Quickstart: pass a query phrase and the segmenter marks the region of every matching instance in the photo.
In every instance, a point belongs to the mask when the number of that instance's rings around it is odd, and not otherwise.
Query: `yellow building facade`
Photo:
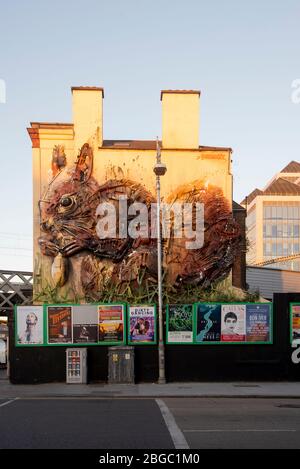
[[[106,288],[108,277],[120,278],[120,271],[116,274],[116,262],[128,262],[124,259],[112,260],[96,247],[93,239],[95,226],[89,220],[89,228],[86,224],[88,207],[84,208],[84,221],[75,192],[81,191],[85,182],[85,196],[80,195],[81,205],[89,204],[89,197],[94,197],[108,183],[137,184],[144,188],[150,198],[155,199],[155,177],[153,170],[156,160],[156,141],[126,140],[105,140],[103,134],[103,109],[104,89],[99,87],[72,87],[73,123],[52,123],[32,122],[28,130],[32,143],[33,173],[34,253],[34,293],[36,302],[43,301],[49,292],[55,290],[58,297],[84,301],[90,298],[82,284],[82,262],[89,258],[89,265],[85,266],[84,277],[91,270],[91,277],[98,277],[104,266],[110,273],[97,281],[89,289],[99,293],[91,298],[101,299],[101,292]],[[167,172],[161,181],[162,199],[168,201],[171,194],[195,194],[196,199],[203,202],[203,194],[218,194],[211,197],[222,205],[229,223],[232,205],[231,149],[199,145],[200,92],[192,90],[163,90],[161,94],[162,112],[162,138],[160,143],[162,161],[167,165]],[[68,238],[68,229],[76,239],[77,247],[72,251],[64,250],[67,243],[64,238]],[[233,226],[231,239],[224,237],[224,251],[230,246],[233,250],[237,232]],[[213,272],[214,266],[206,264],[199,279],[203,280],[207,272]],[[197,275],[197,267],[193,258],[191,275]],[[220,222],[226,232],[222,219],[216,212],[215,222]],[[74,203],[73,212],[68,211],[67,203]],[[213,241],[214,236],[212,230],[210,240],[206,239],[206,244]],[[231,257],[223,270],[230,269]],[[77,180],[74,184],[74,174],[81,174]],[[210,250],[202,253],[208,258]],[[187,271],[181,278],[190,276]],[[64,189],[70,197],[65,198]],[[212,248],[212,253],[216,253],[216,247]],[[75,224],[77,232],[73,232]],[[86,244],[87,237],[90,244]]]

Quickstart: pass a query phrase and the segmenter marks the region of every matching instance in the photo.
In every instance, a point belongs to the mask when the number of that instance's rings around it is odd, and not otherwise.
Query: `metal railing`
[[[33,285],[33,272],[18,271],[4,270],[0,270],[0,315],[7,315],[13,310],[15,304],[24,305],[32,303]]]
[[[270,265],[276,263],[284,262],[300,258],[300,253],[295,254],[286,256],[279,257],[275,257],[271,259],[264,261],[254,263],[248,265],[256,267],[257,266],[265,266]]]

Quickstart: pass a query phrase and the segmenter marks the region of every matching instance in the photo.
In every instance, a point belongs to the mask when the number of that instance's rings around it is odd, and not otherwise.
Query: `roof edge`
[[[103,87],[89,86],[72,86],[71,89],[72,94],[74,90],[75,91],[101,91],[102,93],[103,99],[104,97],[104,89]]]
[[[168,89],[170,90],[161,90],[160,99],[162,101],[163,94],[197,94],[200,98],[201,92],[200,90],[172,90]]]
[[[72,123],[67,123],[49,122],[30,122],[31,129],[32,128],[44,129],[59,128],[73,128],[74,124]]]

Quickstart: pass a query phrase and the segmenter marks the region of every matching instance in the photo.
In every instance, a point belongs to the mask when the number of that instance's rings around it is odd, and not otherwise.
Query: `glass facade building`
[[[264,202],[263,207],[263,257],[265,261],[279,257],[284,257],[291,256],[295,254],[300,254],[300,202]],[[300,271],[300,258],[290,260],[283,262],[270,264],[270,267]]]
[[[288,270],[300,271],[300,162],[291,161],[280,173],[276,174],[264,190],[256,189],[240,203],[247,209],[247,217],[246,221],[248,246],[247,259],[248,265],[263,265],[273,268]],[[278,262],[274,261],[278,258]]]

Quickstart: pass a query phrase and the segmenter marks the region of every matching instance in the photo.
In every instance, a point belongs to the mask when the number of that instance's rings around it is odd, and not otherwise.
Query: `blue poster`
[[[246,341],[253,342],[269,342],[271,339],[271,304],[246,304]]]
[[[197,343],[208,342],[221,342],[221,305],[217,304],[199,303],[197,306],[197,330],[196,341]]]

